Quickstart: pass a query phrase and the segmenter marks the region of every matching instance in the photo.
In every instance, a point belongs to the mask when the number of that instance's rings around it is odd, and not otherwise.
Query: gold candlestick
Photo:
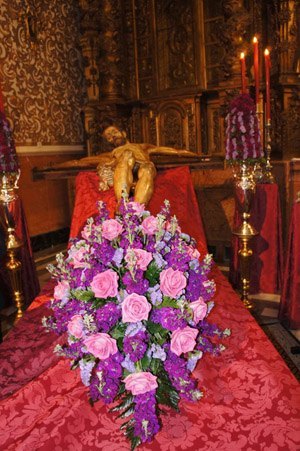
[[[272,172],[272,166],[270,162],[271,148],[271,122],[269,118],[265,124],[265,145],[266,161],[264,179],[264,183],[268,183],[270,184],[274,183],[274,178]]]
[[[24,299],[22,290],[21,269],[22,266],[20,260],[16,257],[23,244],[21,240],[16,235],[14,218],[10,211],[9,207],[14,200],[18,197],[16,192],[19,173],[3,173],[0,177],[0,202],[2,203],[4,215],[5,225],[7,235],[6,244],[8,258],[6,264],[13,293],[14,300],[17,310],[16,321],[23,316],[23,307]]]
[[[253,168],[249,168],[244,161],[240,167],[240,172],[235,174],[235,191],[237,204],[239,212],[242,214],[242,224],[235,230],[233,232],[239,239],[241,245],[238,252],[239,258],[239,262],[241,286],[241,298],[246,308],[250,309],[254,306],[248,299],[250,284],[250,267],[251,257],[253,252],[249,246],[249,242],[257,233],[253,226],[249,223],[251,202],[255,191],[255,181],[253,177]]]

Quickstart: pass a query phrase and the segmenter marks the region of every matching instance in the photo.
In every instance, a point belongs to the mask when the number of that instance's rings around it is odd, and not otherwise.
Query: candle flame
[[[267,56],[268,56],[270,52],[268,51],[270,50],[266,49],[264,51],[264,55]]]
[[[253,42],[254,44],[259,42],[258,41],[258,40],[256,36],[253,37]]]
[[[245,58],[245,54],[246,53],[242,52],[240,54],[240,59],[244,59]]]

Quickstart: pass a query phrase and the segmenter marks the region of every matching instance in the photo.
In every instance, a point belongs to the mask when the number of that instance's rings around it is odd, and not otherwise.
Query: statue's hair
[[[102,135],[106,128],[113,126],[121,130],[123,130],[123,128],[118,121],[110,117],[106,117],[102,119],[99,129],[100,131],[100,135]]]

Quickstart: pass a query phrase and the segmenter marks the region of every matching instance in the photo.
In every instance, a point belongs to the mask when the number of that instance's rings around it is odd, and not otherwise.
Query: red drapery
[[[287,324],[290,329],[300,329],[300,202],[293,205],[289,230],[289,237],[284,276],[283,287],[280,306],[279,319]]]
[[[250,222],[259,234],[250,241],[250,246],[253,252],[251,263],[250,293],[256,293],[260,292],[271,293],[277,293],[281,290],[282,274],[282,260],[283,256],[282,245],[281,214],[279,198],[278,185],[274,184],[259,184],[256,188],[256,192],[252,203],[251,210]],[[238,268],[238,251],[239,245],[238,240],[235,236],[232,241],[232,246],[233,250],[232,255],[230,271],[230,281],[235,286],[239,285],[240,274]],[[236,210],[235,214],[234,227],[240,225],[241,219]]]
[[[152,443],[140,447],[140,451],[186,451],[259,451],[263,450],[286,451],[297,451],[299,442],[299,405],[300,391],[298,383],[281,358],[221,273],[214,267],[211,276],[215,279],[217,286],[214,309],[210,317],[212,321],[231,329],[233,335],[225,342],[227,350],[218,357],[206,356],[198,364],[194,373],[205,393],[204,399],[196,403],[181,402],[179,414],[169,409],[162,419],[163,427]],[[98,449],[105,451],[129,451],[130,447],[119,427],[121,422],[100,401],[92,408],[87,401],[87,390],[81,382],[78,371],[71,371],[69,362],[53,354],[53,347],[63,340],[50,333],[45,333],[41,324],[41,318],[49,313],[45,304],[53,289],[53,285],[49,284],[28,310],[0,347],[1,368],[0,373],[1,392],[0,411],[0,449],[11,451],[39,450],[43,451],[62,450],[91,451]],[[192,205],[195,210],[190,210],[184,223],[190,226],[199,215],[196,203]],[[182,204],[173,204],[173,212],[180,217]],[[77,216],[76,222],[82,226],[86,218]]]

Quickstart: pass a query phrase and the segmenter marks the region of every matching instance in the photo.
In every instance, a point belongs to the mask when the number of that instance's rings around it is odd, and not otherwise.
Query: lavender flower
[[[90,379],[93,367],[95,366],[95,361],[86,361],[82,359],[79,363],[81,378],[82,381],[85,386],[89,386]]]
[[[157,305],[161,304],[163,298],[162,293],[158,284],[157,284],[152,287],[149,287],[148,292],[148,293],[150,296],[150,301],[153,305],[157,306]]]

